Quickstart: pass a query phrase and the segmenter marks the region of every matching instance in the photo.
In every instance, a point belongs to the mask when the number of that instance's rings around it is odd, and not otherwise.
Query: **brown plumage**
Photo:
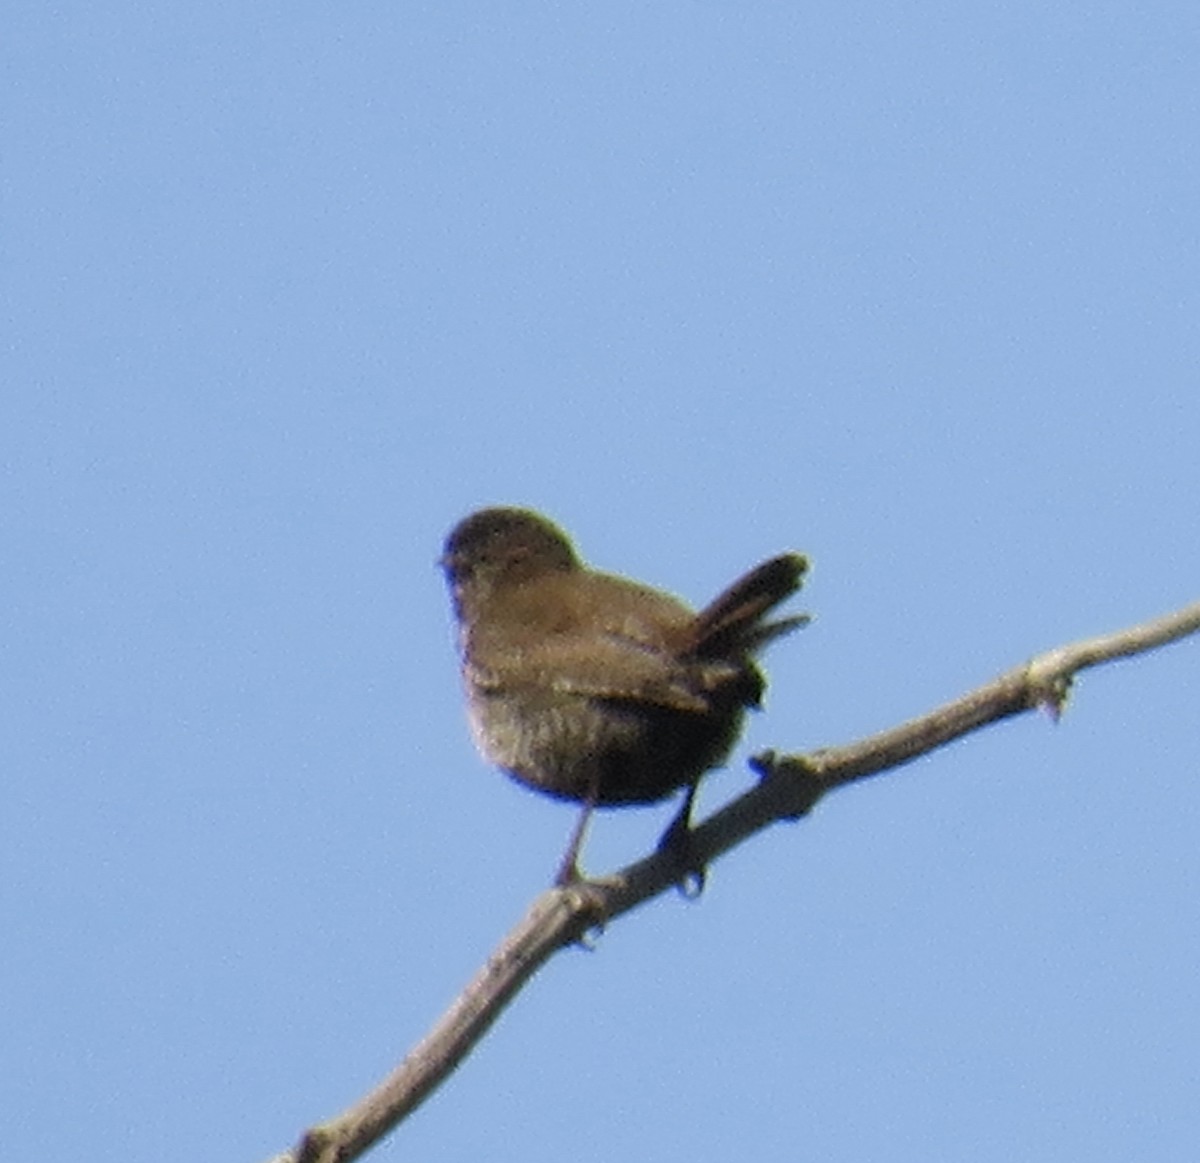
[[[485,756],[525,784],[552,796],[583,803],[583,812],[559,874],[560,882],[578,876],[575,858],[593,807],[655,802],[684,787],[689,789],[682,808],[663,840],[673,842],[686,838],[695,788],[703,773],[724,760],[740,731],[745,709],[759,706],[766,682],[753,657],[766,643],[806,622],[804,616],[765,621],[771,610],[799,588],[808,563],[801,555],[787,554],[766,561],[740,579],[697,614],[674,597],[632,581],[585,568],[565,534],[540,514],[517,508],[487,508],[468,517],[449,534],[442,559],[460,629],[463,674],[474,737]]]

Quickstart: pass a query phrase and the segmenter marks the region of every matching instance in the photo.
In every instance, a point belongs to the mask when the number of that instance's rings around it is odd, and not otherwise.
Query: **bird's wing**
[[[473,633],[488,637],[480,649],[467,651],[471,680],[479,687],[499,692],[522,689],[642,703],[697,714],[709,713],[716,693],[728,700],[731,691],[749,705],[757,701],[762,679],[740,659],[695,654],[691,651],[696,615],[689,607],[667,594],[613,576],[592,572],[584,580],[575,574],[567,591],[554,589],[563,582],[552,577],[507,597],[507,617],[476,625]],[[629,601],[631,591],[637,591],[636,601]]]
[[[711,663],[701,668],[686,665],[666,651],[615,633],[590,634],[585,651],[570,635],[551,635],[517,654],[501,655],[491,652],[492,664],[486,668],[470,665],[470,678],[477,686],[499,692],[538,689],[560,694],[645,703],[685,712],[704,714],[711,709],[708,695],[721,677]],[[730,679],[738,672],[729,666]]]

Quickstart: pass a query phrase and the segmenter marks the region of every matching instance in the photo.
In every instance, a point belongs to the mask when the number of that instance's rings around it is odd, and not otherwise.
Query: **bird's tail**
[[[752,653],[770,641],[808,622],[809,615],[799,615],[768,622],[761,621],[772,609],[800,589],[808,567],[808,560],[800,554],[784,554],[764,562],[736,581],[697,615],[692,653],[700,657],[721,658],[737,653]]]

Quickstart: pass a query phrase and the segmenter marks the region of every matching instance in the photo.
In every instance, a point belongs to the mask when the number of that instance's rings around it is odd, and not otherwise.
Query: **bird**
[[[502,506],[483,508],[460,521],[447,536],[441,558],[458,627],[462,677],[472,733],[482,756],[528,787],[552,797],[581,804],[581,812],[554,880],[561,886],[580,880],[579,852],[594,808],[654,803],[686,788],[682,805],[659,844],[686,853],[697,786],[704,773],[724,761],[740,733],[746,710],[760,707],[766,681],[754,658],[765,645],[809,621],[806,614],[766,620],[771,611],[799,589],[809,566],[803,554],[787,553],[768,559],[737,580],[698,612],[668,593],[585,565],[563,529],[533,509]]]

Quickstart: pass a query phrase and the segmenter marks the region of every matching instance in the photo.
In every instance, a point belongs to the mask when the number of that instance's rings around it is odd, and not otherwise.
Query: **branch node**
[[[1040,660],[1034,660],[1027,669],[1027,686],[1030,704],[1045,711],[1055,724],[1059,721],[1067,706],[1072,689],[1074,676],[1057,665],[1046,665]]]
[[[773,786],[778,806],[777,819],[797,820],[808,814],[827,789],[816,767],[809,758],[801,755],[778,755],[774,750],[767,750],[750,758],[749,765],[759,775],[762,785]]]
[[[572,919],[567,944],[576,944],[588,951],[593,951],[609,920],[609,905],[605,889],[615,889],[623,886],[623,879],[616,877],[607,877],[594,880],[578,880],[557,889],[563,904]]]
[[[336,1163],[338,1154],[335,1136],[324,1126],[320,1125],[311,1128],[304,1134],[295,1153],[296,1163]]]

